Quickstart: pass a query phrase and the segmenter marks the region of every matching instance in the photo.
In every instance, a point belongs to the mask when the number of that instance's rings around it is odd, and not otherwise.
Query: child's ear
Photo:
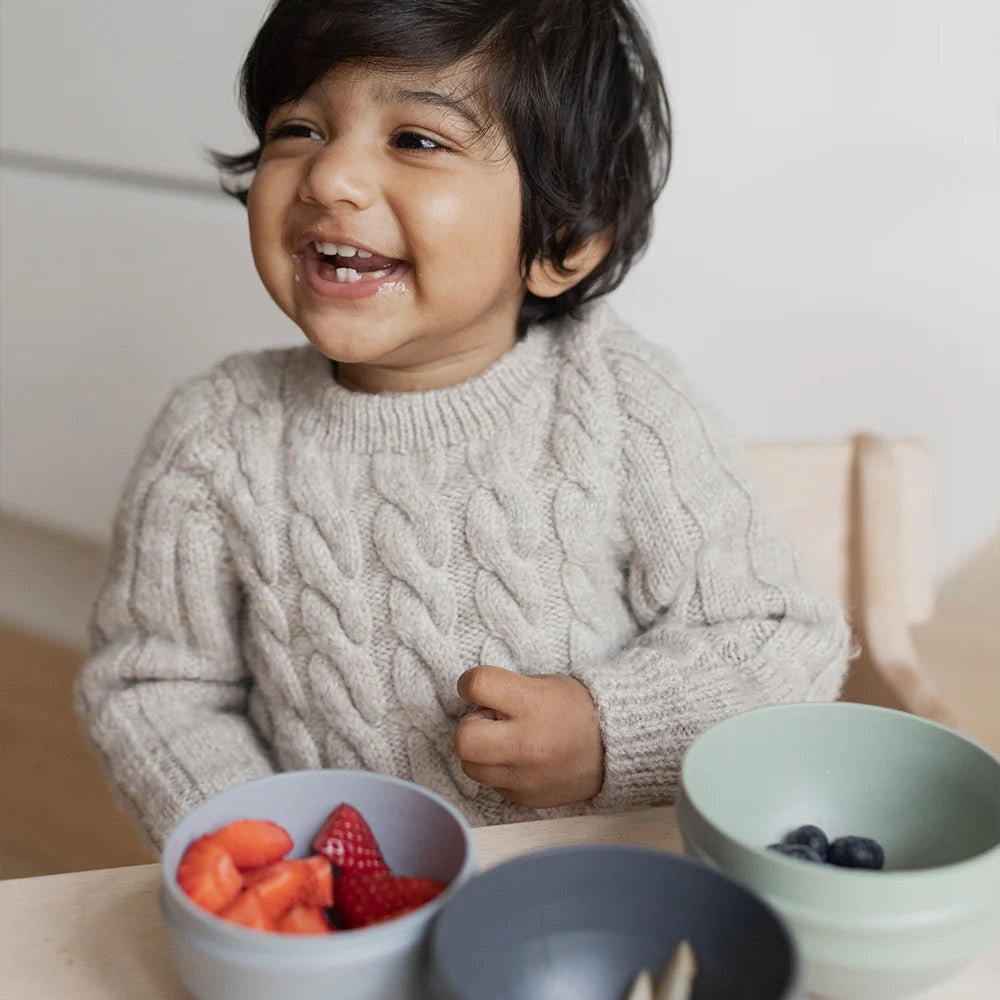
[[[566,270],[558,269],[548,258],[536,258],[529,266],[526,277],[526,287],[527,291],[541,298],[553,298],[566,291],[584,279],[604,260],[611,248],[613,240],[613,231],[609,230],[590,237],[577,246],[566,258],[565,265]]]

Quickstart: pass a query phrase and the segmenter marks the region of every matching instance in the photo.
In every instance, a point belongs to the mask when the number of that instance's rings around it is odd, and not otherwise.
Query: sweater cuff
[[[591,803],[597,811],[616,811],[671,802],[676,794],[684,752],[701,730],[694,719],[684,720],[664,706],[664,701],[653,692],[653,684],[643,684],[642,679],[622,672],[620,664],[606,663],[577,668],[573,674],[589,691],[596,705],[604,750],[604,780],[601,790]],[[715,684],[707,683],[704,691],[689,691],[691,699],[713,701],[712,687],[717,687],[717,678]]]
[[[201,776],[196,786],[189,782],[176,782],[159,795],[151,793],[151,802],[139,815],[143,833],[156,853],[161,852],[167,838],[177,824],[192,810],[214,795],[246,782],[269,776],[276,772],[261,760],[239,762],[234,760],[225,768],[214,773],[208,778]]]
[[[588,689],[596,705],[604,748],[604,784],[592,803],[595,809],[620,809],[671,802],[676,796],[684,754],[700,734],[724,718],[764,705],[800,701],[835,700],[845,671],[849,633],[841,615],[820,626],[798,622],[759,621],[737,629],[714,629],[711,638],[674,634],[657,648],[633,648],[617,659],[578,666],[572,674]]]

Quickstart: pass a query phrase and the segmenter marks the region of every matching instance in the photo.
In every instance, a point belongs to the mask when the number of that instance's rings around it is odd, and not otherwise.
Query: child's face
[[[298,102],[275,109],[268,122],[268,136],[248,198],[251,245],[257,270],[271,296],[320,351],[338,361],[341,380],[369,391],[429,388],[455,384],[485,368],[513,344],[525,286],[520,267],[521,205],[519,171],[505,141],[467,120],[463,110],[483,118],[475,104],[456,105],[452,97],[465,93],[472,80],[460,70],[424,75],[341,66],[313,86]]]

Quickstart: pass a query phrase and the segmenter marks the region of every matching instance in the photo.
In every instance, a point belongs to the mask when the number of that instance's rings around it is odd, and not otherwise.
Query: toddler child
[[[674,795],[683,751],[703,729],[734,713],[776,702],[836,698],[845,672],[850,637],[841,611],[802,584],[791,549],[750,479],[739,446],[664,349],[636,335],[599,299],[619,284],[648,241],[652,206],[667,177],[670,111],[651,44],[629,0],[277,0],[248,53],[241,77],[244,108],[259,145],[248,155],[218,158],[247,209],[254,266],[275,303],[301,328],[310,345],[235,356],[179,388],[154,424],[127,484],[116,520],[109,571],[95,610],[92,654],[77,683],[77,710],[111,780],[157,847],[184,812],[225,787],[285,769],[364,768],[408,778],[445,795],[476,825],[663,803]]]

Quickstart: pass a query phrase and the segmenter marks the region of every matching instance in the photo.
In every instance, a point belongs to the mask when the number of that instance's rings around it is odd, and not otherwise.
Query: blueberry
[[[775,843],[768,845],[768,849],[784,855],[806,861],[817,863],[823,863],[823,857],[813,848],[804,844]]]
[[[843,867],[876,870],[882,869],[885,861],[884,850],[876,840],[866,837],[849,835],[836,838],[830,843],[827,858],[829,863]]]
[[[785,837],[785,843],[791,845],[804,845],[809,847],[817,853],[821,860],[826,860],[829,845],[827,837],[823,830],[814,825],[804,825],[797,828]]]

